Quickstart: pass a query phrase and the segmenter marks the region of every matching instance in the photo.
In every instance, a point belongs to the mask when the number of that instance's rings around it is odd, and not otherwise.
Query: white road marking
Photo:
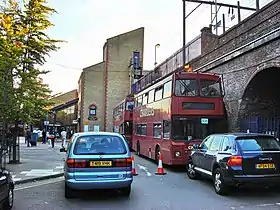
[[[45,185],[57,183],[63,181],[64,181],[64,177],[59,180],[52,181],[41,183],[36,184],[24,187],[15,188],[14,191],[18,191],[32,188]]]
[[[143,166],[139,164],[137,164],[140,170],[142,170],[146,172],[147,176],[151,176],[152,175],[145,166]]]
[[[63,166],[56,166],[56,169],[63,169],[65,167]]]

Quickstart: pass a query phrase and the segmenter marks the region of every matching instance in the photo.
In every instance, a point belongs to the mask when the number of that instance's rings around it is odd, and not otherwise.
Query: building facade
[[[78,97],[79,95],[78,110],[78,122],[79,131],[112,131],[113,129],[112,121],[113,117],[113,110],[116,105],[130,93],[130,91],[132,80],[132,72],[130,66],[131,59],[134,51],[139,51],[141,59],[140,60],[141,66],[143,66],[144,31],[144,28],[138,28],[138,29],[122,34],[109,38],[104,45],[103,50],[103,61],[94,65],[84,68],[79,80]]]
[[[55,132],[59,133],[64,129],[68,131],[77,131],[77,122],[78,98],[78,94],[77,90],[73,90],[66,93],[58,95],[52,98],[51,100],[55,103],[53,107],[50,109],[47,121],[48,121],[47,127],[49,132]]]

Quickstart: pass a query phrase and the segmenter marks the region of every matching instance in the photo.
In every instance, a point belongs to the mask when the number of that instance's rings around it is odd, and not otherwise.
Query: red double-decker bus
[[[113,111],[113,131],[121,134],[125,136],[128,142],[130,149],[132,149],[132,142],[133,122],[133,115],[134,101],[134,97],[132,96],[128,96],[116,106]]]
[[[193,144],[201,142],[203,138],[212,133],[228,132],[226,115],[223,100],[222,78],[218,75],[204,73],[178,72],[162,78],[148,87],[135,94],[135,106],[133,116],[134,127],[133,136],[133,148],[138,155],[143,155],[157,161],[159,157],[159,151],[162,155],[163,163],[170,165],[185,165]]]

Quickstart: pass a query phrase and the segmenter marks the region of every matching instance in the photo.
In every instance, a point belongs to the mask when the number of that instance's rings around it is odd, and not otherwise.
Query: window
[[[143,97],[143,101],[142,105],[146,105],[148,101],[148,93],[146,93]]]
[[[137,100],[137,106],[139,106],[137,107],[142,106],[143,96],[142,95],[138,97]]]
[[[123,103],[119,105],[119,113],[122,113],[123,111]]]
[[[197,96],[198,94],[198,84],[197,80],[193,79],[186,79],[182,80],[176,80],[175,85],[175,95],[178,96]]]
[[[143,124],[136,124],[136,135],[147,135],[147,125]]]
[[[160,123],[157,123],[153,125],[153,136],[156,138],[161,138],[161,127],[162,127]]]
[[[126,110],[128,111],[132,111],[134,107],[134,101],[129,101],[127,102],[126,103]]]
[[[235,150],[233,142],[227,137],[225,137],[223,143],[221,151],[225,151],[223,152]]]
[[[210,136],[208,137],[203,141],[201,145],[201,149],[208,150],[213,139],[213,136]]]
[[[161,87],[156,88],[155,93],[155,101],[160,100],[162,99],[163,89],[162,85]]]
[[[171,138],[170,137],[171,122],[170,121],[164,120],[163,123],[163,138],[167,139]]]
[[[141,134],[141,124],[137,124],[135,125],[136,129],[136,134],[139,135]]]
[[[211,151],[219,151],[222,140],[223,140],[223,136],[219,135],[217,135],[213,137],[213,140],[209,149]]]
[[[141,128],[141,135],[147,135],[147,125],[142,125]]]
[[[215,80],[200,80],[200,95],[204,97],[221,97],[222,95],[222,90],[220,82]]]
[[[171,96],[172,88],[172,81],[170,81],[164,84],[163,97],[163,98],[170,97]]]
[[[258,136],[254,137],[239,137],[236,139],[238,143],[243,151],[280,151],[280,146],[276,139],[272,137],[261,136]]]
[[[108,154],[123,154],[127,153],[125,145],[123,141],[120,137],[107,135],[90,135],[88,136],[82,136],[78,138],[75,144],[74,150],[74,154],[77,155],[89,155]]]
[[[154,96],[155,90],[154,89],[150,91],[149,90],[148,103],[150,103],[154,102]]]

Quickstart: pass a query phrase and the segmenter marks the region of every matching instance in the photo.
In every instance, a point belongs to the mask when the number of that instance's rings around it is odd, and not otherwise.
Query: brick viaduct
[[[250,96],[252,103],[260,104],[261,99],[257,100],[252,99],[269,95],[272,90],[267,89],[274,80],[274,89],[280,89],[280,0],[275,0],[260,10],[230,29],[225,33],[219,36],[212,34],[209,28],[202,29],[201,55],[190,62],[194,71],[218,73],[223,75],[225,90],[225,104],[229,120],[230,131],[239,131],[239,122],[246,114],[248,106],[247,92],[253,92]],[[278,101],[275,98],[279,94],[274,94],[273,98],[267,98],[262,100],[271,101]],[[269,77],[264,75],[265,72],[269,72]],[[252,82],[258,77],[258,82]],[[280,99],[278,103],[280,108]],[[252,86],[253,83],[258,85]],[[276,103],[272,105],[277,106]],[[277,88],[275,85],[279,85]],[[268,106],[266,109],[270,109]]]

